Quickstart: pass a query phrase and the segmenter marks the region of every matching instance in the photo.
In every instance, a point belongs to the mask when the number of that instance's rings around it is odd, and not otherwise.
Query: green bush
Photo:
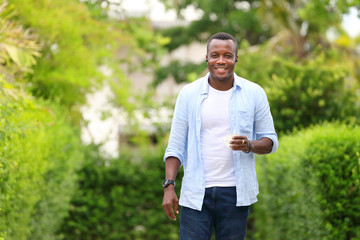
[[[288,61],[278,59],[273,62],[272,70],[269,73],[271,80],[266,86],[265,89],[268,95],[269,101],[274,118],[275,128],[280,132],[288,132],[295,128],[305,128],[313,124],[318,124],[326,121],[359,119],[360,108],[358,103],[359,99],[354,88],[346,86],[348,74],[344,69],[339,66],[332,67],[324,66],[324,61],[320,59],[306,63],[302,66]]]
[[[305,239],[310,240],[351,240],[360,239],[360,154],[360,127],[349,126],[338,124],[323,124],[280,139],[280,147],[277,153],[257,158],[260,189],[259,202],[254,205],[255,209],[254,213],[255,225],[253,230],[255,235],[254,239],[271,240]]]
[[[63,217],[67,214],[70,198],[76,185],[75,171],[82,161],[83,157],[80,139],[77,133],[66,122],[55,106],[51,108],[38,103],[0,78],[0,212],[0,237],[7,240],[38,239],[53,239]]]
[[[179,229],[179,223],[171,220],[167,218],[162,207],[163,190],[161,184],[164,177],[164,163],[162,160],[164,149],[160,147],[155,151],[151,151],[149,147],[144,151],[135,150],[131,153],[121,153],[119,158],[106,160],[100,157],[96,148],[90,147],[86,156],[87,162],[83,168],[79,171],[80,179],[79,178],[80,190],[73,196],[69,217],[65,219],[60,231],[64,239],[73,239],[80,240],[84,239],[119,240],[130,240],[134,239],[139,240],[165,240],[178,239]],[[177,184],[176,190],[180,189]],[[177,179],[181,179],[180,175]]]

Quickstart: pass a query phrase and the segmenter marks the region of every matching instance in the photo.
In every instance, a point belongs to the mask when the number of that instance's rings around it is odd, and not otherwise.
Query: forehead
[[[235,54],[236,48],[235,43],[231,40],[230,39],[226,40],[216,39],[212,39],[214,40],[211,40],[208,47],[208,51],[209,53],[214,52],[223,51],[230,52],[234,54]]]

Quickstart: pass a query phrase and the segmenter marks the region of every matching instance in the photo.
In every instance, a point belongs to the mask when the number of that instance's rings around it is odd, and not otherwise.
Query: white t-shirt
[[[235,170],[232,153],[231,149],[225,146],[223,139],[225,136],[231,133],[230,125],[230,119],[229,102],[233,89],[222,91],[217,90],[209,86],[209,90],[208,97],[202,102],[201,117],[201,148],[202,158],[205,174],[206,187],[215,187],[213,186],[227,187],[236,185]]]

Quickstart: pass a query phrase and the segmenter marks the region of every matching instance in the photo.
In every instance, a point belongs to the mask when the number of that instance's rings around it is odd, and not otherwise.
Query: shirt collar
[[[234,83],[235,87],[239,87],[240,89],[244,86],[243,85],[244,82],[242,78],[238,76],[234,73]]]
[[[206,76],[202,77],[201,80],[202,84],[201,82],[200,94],[208,94],[209,88],[208,77],[209,79],[210,73],[207,73]],[[235,90],[238,86],[241,89],[243,86],[243,80],[242,78],[238,76],[234,73],[234,85],[233,89]]]
[[[207,73],[206,76],[203,77],[199,80],[201,81],[200,94],[208,94],[209,88],[208,80],[210,73]]]

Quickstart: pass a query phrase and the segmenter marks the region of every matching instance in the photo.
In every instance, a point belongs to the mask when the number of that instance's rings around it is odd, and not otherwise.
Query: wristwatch
[[[165,179],[162,184],[163,188],[165,188],[169,185],[172,184],[175,188],[175,181],[169,179]]]

